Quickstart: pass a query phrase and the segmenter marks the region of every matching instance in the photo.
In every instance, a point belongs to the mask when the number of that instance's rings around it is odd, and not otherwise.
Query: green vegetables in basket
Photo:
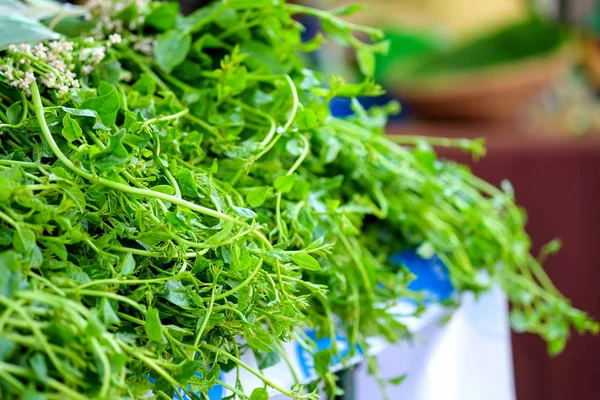
[[[402,44],[395,44],[393,39],[402,40],[403,36],[391,35],[392,41],[390,46],[401,50],[380,56],[387,68],[379,73],[382,78],[393,80],[395,75],[398,79],[424,79],[436,76],[450,76],[463,73],[478,72],[497,67],[507,67],[528,60],[542,58],[557,52],[567,44],[570,34],[566,29],[554,23],[533,16],[524,20],[512,23],[497,30],[475,38],[463,43],[453,45],[437,41],[432,37],[417,37],[419,43],[423,43],[419,51],[415,53],[407,53],[404,39]]]
[[[390,253],[419,245],[423,254],[435,252],[443,259],[458,290],[481,293],[495,284],[503,285],[514,306],[512,321],[517,330],[541,334],[555,354],[562,349],[572,326],[582,333],[599,329],[583,312],[573,309],[547,278],[537,260],[529,254],[530,242],[523,226],[525,218],[508,186],[500,190],[474,177],[466,167],[437,159],[431,145],[456,146],[480,156],[485,152],[480,142],[403,137],[397,146],[383,135],[387,114],[396,111],[396,104],[364,111],[355,101],[355,117],[340,120],[329,115],[328,101],[335,96],[377,95],[382,90],[368,78],[358,85],[331,78],[327,89],[318,73],[305,68],[298,54],[315,49],[321,39],[306,43],[300,42],[301,27],[291,16],[311,13],[324,21],[329,34],[364,53],[381,50],[379,31],[346,23],[333,14],[275,1],[232,0],[212,3],[183,18],[176,3],[93,1],[89,6],[94,28],[63,24],[61,29],[78,36],[32,46],[14,45],[0,55],[0,383],[0,399],[123,399],[172,398],[178,386],[192,398],[221,383],[235,399],[265,399],[265,388],[245,388],[238,376],[245,368],[272,389],[293,398],[317,398],[317,383],[283,388],[260,371],[278,362],[290,364],[280,344],[293,338],[312,350],[314,345],[302,332],[306,326],[334,339],[337,330],[344,330],[353,348],[372,335],[382,335],[392,342],[410,336],[410,332],[386,310],[400,297],[422,298],[407,289],[411,274],[388,263]],[[337,393],[334,375],[319,367],[319,379],[330,397]],[[254,351],[260,367],[257,371],[240,360],[244,353]],[[220,383],[220,371],[230,371],[239,379]],[[374,43],[357,41],[356,32],[366,34]],[[329,360],[332,354],[319,353],[318,360]]]

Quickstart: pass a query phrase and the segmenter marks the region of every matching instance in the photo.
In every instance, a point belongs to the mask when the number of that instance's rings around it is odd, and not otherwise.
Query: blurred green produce
[[[505,66],[528,60],[546,57],[562,49],[570,36],[566,28],[533,16],[525,20],[508,25],[500,29],[456,46],[444,45],[442,40],[424,36],[411,36],[405,33],[390,33],[387,38],[391,41],[389,54],[381,58],[379,76],[382,80],[392,84],[396,82],[423,80],[429,78],[484,71],[489,68]]]

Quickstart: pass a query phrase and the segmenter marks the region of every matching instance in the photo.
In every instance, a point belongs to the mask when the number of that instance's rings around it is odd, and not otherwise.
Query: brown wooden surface
[[[527,209],[529,217],[527,229],[531,236],[536,250],[544,243],[558,236],[563,239],[563,247],[560,253],[547,261],[545,267],[558,288],[578,306],[600,320],[600,213],[600,137],[577,138],[565,136],[545,136],[530,129],[498,126],[492,127],[430,124],[391,126],[388,133],[472,138],[486,136],[488,155],[477,163],[473,163],[468,156],[453,150],[439,150],[441,156],[469,163],[477,175],[497,185],[507,177],[514,186],[518,203]],[[581,337],[574,335],[561,355],[551,359],[547,354],[543,342],[533,335],[512,335],[516,391],[518,400],[600,400],[600,338],[591,336]]]

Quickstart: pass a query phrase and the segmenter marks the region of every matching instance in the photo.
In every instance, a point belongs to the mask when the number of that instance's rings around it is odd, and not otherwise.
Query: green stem
[[[237,225],[247,225],[246,223],[228,215],[170,195],[155,191],[133,187],[96,176],[75,166],[72,162],[60,149],[54,140],[44,117],[44,110],[37,85],[34,81],[31,86],[32,97],[35,111],[41,130],[43,137],[57,158],[68,168],[83,178],[91,182],[122,192],[140,196],[158,199],[178,205],[208,216],[231,222]],[[252,234],[265,244],[270,249],[272,247],[269,241],[258,231],[253,231]]]
[[[145,315],[147,310],[141,305],[130,298],[116,294],[116,293],[102,291],[73,289],[65,289],[65,292],[72,293],[84,296],[98,297],[102,297],[107,298],[127,304],[131,306]]]
[[[217,281],[218,274],[215,274],[214,278],[213,285],[210,302],[205,315],[201,326],[197,333],[194,343],[194,347],[198,347],[198,345],[201,341],[202,335],[207,325],[210,318],[216,297]]]
[[[314,16],[325,21],[329,21],[336,26],[343,26],[353,31],[366,33],[372,37],[380,39],[384,37],[384,35],[382,31],[378,29],[354,24],[337,17],[326,11],[320,10],[314,8],[296,4],[285,4],[285,8],[292,14],[301,14]]]
[[[233,362],[239,365],[246,370],[269,386],[273,388],[282,394],[283,394],[294,399],[306,399],[315,397],[310,394],[304,395],[300,395],[296,394],[284,389],[248,365],[238,358],[224,351],[217,347],[210,345],[206,343],[203,343],[199,346],[208,350],[217,353],[223,357],[228,359]]]
[[[245,399],[249,399],[250,397],[248,396],[243,392],[237,389],[230,385],[229,385],[223,381],[219,380],[217,380],[217,384],[230,391],[233,393],[237,394],[240,398]]]
[[[214,311],[228,310],[236,314],[241,318],[244,323],[248,323],[248,322],[245,316],[242,312],[235,308],[227,305],[221,305],[213,308],[213,312]]]
[[[106,279],[96,280],[80,285],[78,289],[82,289],[93,286],[106,284],[123,285],[140,285],[152,283],[158,283],[181,278],[188,277],[192,276],[188,273],[184,273],[182,274],[174,275],[165,277],[149,279]]]
[[[171,115],[163,116],[152,118],[143,122],[143,126],[148,126],[151,124],[155,124],[161,122],[177,119],[189,113],[189,109],[185,109],[177,113]]]
[[[209,132],[218,137],[222,137],[218,129],[208,123],[200,118],[192,114],[186,114],[184,117],[190,121],[196,123]]]
[[[96,338],[93,337],[91,340],[92,342],[92,346],[99,358],[103,368],[102,385],[101,383],[100,396],[103,398],[107,398],[110,388],[111,380],[111,365],[106,354],[104,350]]]
[[[359,256],[351,245],[348,239],[345,235],[341,234],[337,236],[339,237],[346,248],[349,254],[360,274],[367,296],[372,302],[374,298],[372,284],[366,271],[361,261]]]
[[[22,113],[21,120],[16,124],[0,124],[0,128],[17,128],[21,127],[24,123],[27,117],[28,113],[28,102],[26,97],[25,92],[21,91],[19,93],[21,97]]]
[[[176,389],[180,386],[178,382],[175,381],[171,375],[167,372],[152,359],[149,358],[122,342],[119,342],[120,347],[126,352],[130,355],[140,360],[166,380],[170,384]]]
[[[260,270],[264,259],[260,259],[256,267],[248,277],[243,281],[235,287],[231,289],[216,296],[215,300],[223,299],[236,293],[243,288],[249,285],[256,276]],[[202,301],[205,302],[212,301],[212,295],[210,300],[203,298]]]
[[[0,296],[0,303],[4,305],[8,309],[12,309],[23,318],[23,319],[30,324],[31,330],[48,356],[52,363],[61,374],[67,379],[75,380],[75,378],[64,369],[62,364],[49,344],[46,336],[39,328],[32,319],[18,302],[7,300],[4,296]]]

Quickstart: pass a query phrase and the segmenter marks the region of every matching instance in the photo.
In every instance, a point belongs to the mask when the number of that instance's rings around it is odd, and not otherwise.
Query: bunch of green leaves
[[[396,106],[364,110],[355,102],[356,117],[344,120],[331,117],[327,103],[333,96],[379,95],[381,89],[368,78],[354,85],[331,77],[327,88],[318,73],[305,68],[299,54],[313,51],[324,38],[302,43],[294,13],[311,14],[321,19],[329,37],[354,47],[362,54],[363,72],[370,74],[373,53],[383,50],[378,31],[350,24],[339,18],[353,9],[331,13],[273,1],[232,0],[212,3],[183,18],[176,3],[125,2],[123,7],[99,7],[92,13],[99,23],[91,32],[84,24],[66,26],[71,34],[97,36],[95,46],[109,46],[107,56],[90,75],[80,76],[81,87],[60,98],[37,81],[30,86],[31,97],[0,80],[0,256],[0,397],[4,399],[142,399],[151,391],[156,398],[172,399],[178,388],[194,399],[218,383],[230,390],[232,398],[266,399],[263,387],[248,393],[240,379],[240,369],[247,369],[268,387],[294,398],[317,398],[316,385],[281,387],[259,371],[278,362],[290,364],[280,343],[294,339],[313,352],[314,344],[302,331],[309,326],[334,340],[337,329],[346,331],[352,350],[374,334],[395,342],[411,334],[389,309],[399,297],[423,298],[407,289],[411,274],[387,261],[391,253],[418,245],[423,256],[440,255],[448,267],[457,290],[479,293],[500,282],[516,305],[512,320],[517,329],[542,334],[554,352],[561,349],[572,325],[580,331],[596,331],[598,327],[557,292],[530,253],[522,212],[515,207],[511,191],[497,189],[474,177],[465,167],[438,160],[430,145],[457,146],[481,155],[481,142],[403,137],[401,147],[382,135],[386,119]],[[319,377],[335,396],[335,380],[326,367],[338,350],[334,345],[330,352],[317,353]],[[241,360],[242,353],[254,351],[260,370],[253,369]],[[220,371],[237,371],[236,383],[220,382]],[[147,41],[155,42],[151,53],[134,50]],[[105,40],[122,26],[134,28],[120,31],[121,41]],[[357,40],[358,33],[371,37],[365,42]]]

